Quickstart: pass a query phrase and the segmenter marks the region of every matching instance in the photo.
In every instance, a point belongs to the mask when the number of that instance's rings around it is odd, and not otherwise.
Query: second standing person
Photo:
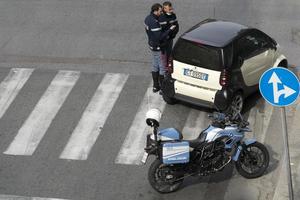
[[[166,69],[167,73],[171,73],[173,71],[169,67],[170,58],[172,50],[173,44],[173,40],[176,36],[179,30],[179,27],[176,15],[173,10],[172,3],[168,1],[167,1],[163,3],[163,14],[159,16],[159,22],[162,28],[163,33],[164,32],[170,29],[170,27],[174,25],[176,27],[171,31],[170,31],[168,36],[167,39],[162,42],[161,46],[162,58],[162,62]]]

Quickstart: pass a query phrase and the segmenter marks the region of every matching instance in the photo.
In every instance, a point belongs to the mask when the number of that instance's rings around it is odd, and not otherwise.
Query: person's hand
[[[176,25],[172,25],[170,28],[170,30],[174,30],[176,27]]]

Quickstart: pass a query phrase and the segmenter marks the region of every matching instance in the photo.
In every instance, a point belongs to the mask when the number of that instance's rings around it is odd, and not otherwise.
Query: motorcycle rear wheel
[[[248,179],[257,178],[263,175],[269,165],[269,155],[268,151],[264,145],[258,142],[255,142],[255,143],[248,145],[246,149],[243,149],[238,160],[235,164],[236,168],[239,173],[239,174]]]
[[[148,172],[148,180],[150,184],[157,192],[162,193],[169,193],[177,191],[180,187],[183,182],[183,178],[178,176],[176,177],[172,171],[172,166],[163,164],[159,159],[156,159],[151,165]]]

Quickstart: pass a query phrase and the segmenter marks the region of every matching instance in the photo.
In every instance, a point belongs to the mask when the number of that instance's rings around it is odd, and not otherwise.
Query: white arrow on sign
[[[282,84],[281,80],[280,80],[275,72],[274,71],[269,81],[268,82],[268,83],[273,85],[274,103],[278,103],[279,101],[279,97],[284,94],[284,98],[286,98],[295,93],[297,92],[291,88],[290,88],[285,85],[282,86],[285,87],[281,90],[278,90],[278,84]]]

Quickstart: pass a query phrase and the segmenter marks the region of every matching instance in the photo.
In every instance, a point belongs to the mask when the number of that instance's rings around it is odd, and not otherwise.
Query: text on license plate
[[[183,75],[184,74],[186,76],[188,76],[202,80],[203,80],[207,81],[208,79],[208,74],[196,71],[189,69],[184,69]]]

